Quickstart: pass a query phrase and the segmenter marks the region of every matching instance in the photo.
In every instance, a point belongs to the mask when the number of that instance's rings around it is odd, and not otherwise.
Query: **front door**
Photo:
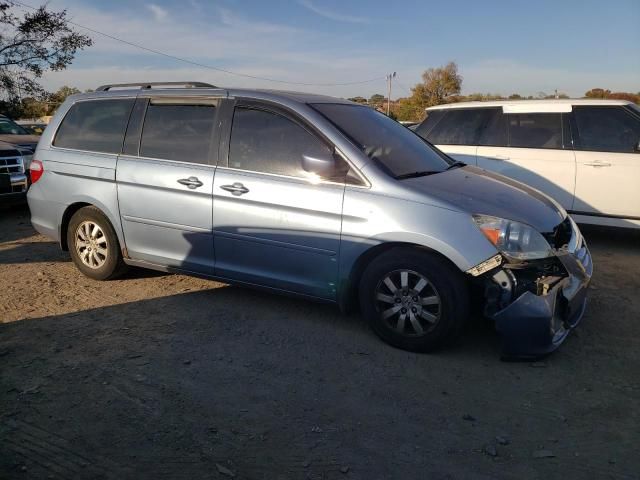
[[[216,254],[215,275],[232,280],[328,299],[335,299],[341,226],[342,204],[345,185],[341,167],[337,167],[334,178],[321,178],[302,169],[302,155],[326,155],[333,150],[297,118],[287,113],[252,103],[237,103],[233,112],[232,126],[228,148],[221,148],[221,166],[217,170],[214,182],[214,242]]]
[[[212,226],[212,193],[215,164],[214,132],[217,99],[191,99],[187,101],[167,98],[139,98],[137,102],[128,128],[123,155],[118,158],[116,175],[120,213],[127,252],[130,258],[162,266],[212,275],[214,262]]]
[[[579,214],[592,214],[640,220],[640,153],[637,148],[640,137],[640,118],[620,106],[603,107],[597,106],[576,106],[573,113],[579,141],[576,152],[577,169],[575,202],[572,210]]]

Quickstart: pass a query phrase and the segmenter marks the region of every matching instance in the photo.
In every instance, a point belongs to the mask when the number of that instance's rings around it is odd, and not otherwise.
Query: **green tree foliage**
[[[43,5],[31,12],[15,14],[15,3],[10,0],[0,0],[0,96],[6,104],[21,104],[20,97],[25,96],[40,98],[45,94],[38,81],[46,70],[57,71],[65,69],[73,60],[77,52],[92,44],[91,38],[73,30],[68,23],[66,10],[56,12],[48,10],[48,5]]]
[[[612,99],[625,100],[640,104],[640,91],[636,94],[629,92],[612,92],[611,90],[599,88],[595,88],[585,92],[585,98],[607,99]]]
[[[378,106],[383,104],[385,100],[385,96],[380,94],[375,94],[370,97],[368,104],[372,106]]]
[[[347,99],[356,103],[365,104],[367,103],[367,99],[361,96],[358,96],[349,98]]]
[[[49,95],[49,103],[57,107],[65,101],[68,96],[75,94],[81,93],[81,91],[75,87],[63,86],[56,92]]]
[[[451,96],[460,94],[463,79],[458,73],[457,63],[450,62],[446,65],[441,67],[427,69],[422,75],[422,82],[418,84],[412,89],[413,97],[417,103],[425,108],[427,107],[446,103]]]

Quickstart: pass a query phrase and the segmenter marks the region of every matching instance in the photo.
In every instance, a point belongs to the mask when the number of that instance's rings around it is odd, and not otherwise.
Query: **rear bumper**
[[[567,253],[558,256],[568,273],[567,277],[554,286],[546,295],[540,295],[527,291],[503,309],[491,316],[495,320],[496,328],[503,338],[503,358],[535,358],[552,352],[562,344],[572,329],[578,325],[584,314],[586,307],[588,287],[593,271],[590,253],[585,243],[582,247],[573,254]]]
[[[27,199],[31,216],[31,222],[36,231],[58,242],[60,241],[60,236],[58,219],[62,218],[61,212],[62,206],[55,202],[49,200],[44,196],[39,182],[31,186],[27,195]]]

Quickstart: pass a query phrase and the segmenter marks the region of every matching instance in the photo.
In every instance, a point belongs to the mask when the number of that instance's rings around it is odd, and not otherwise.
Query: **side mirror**
[[[305,171],[316,174],[321,177],[329,177],[334,173],[336,165],[335,159],[330,152],[325,153],[303,154],[302,157],[302,167]]]

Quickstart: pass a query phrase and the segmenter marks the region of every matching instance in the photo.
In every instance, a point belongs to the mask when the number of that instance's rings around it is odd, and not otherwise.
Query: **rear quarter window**
[[[426,136],[425,138],[433,144],[440,145],[477,145],[483,129],[493,114],[493,109],[485,108],[478,108],[476,109],[455,109],[447,110],[444,116]]]
[[[134,104],[134,99],[109,99],[107,100],[99,100],[81,101],[73,105],[64,118],[56,134],[53,145],[57,147],[88,151],[118,154],[121,152],[126,128],[131,110]]]

